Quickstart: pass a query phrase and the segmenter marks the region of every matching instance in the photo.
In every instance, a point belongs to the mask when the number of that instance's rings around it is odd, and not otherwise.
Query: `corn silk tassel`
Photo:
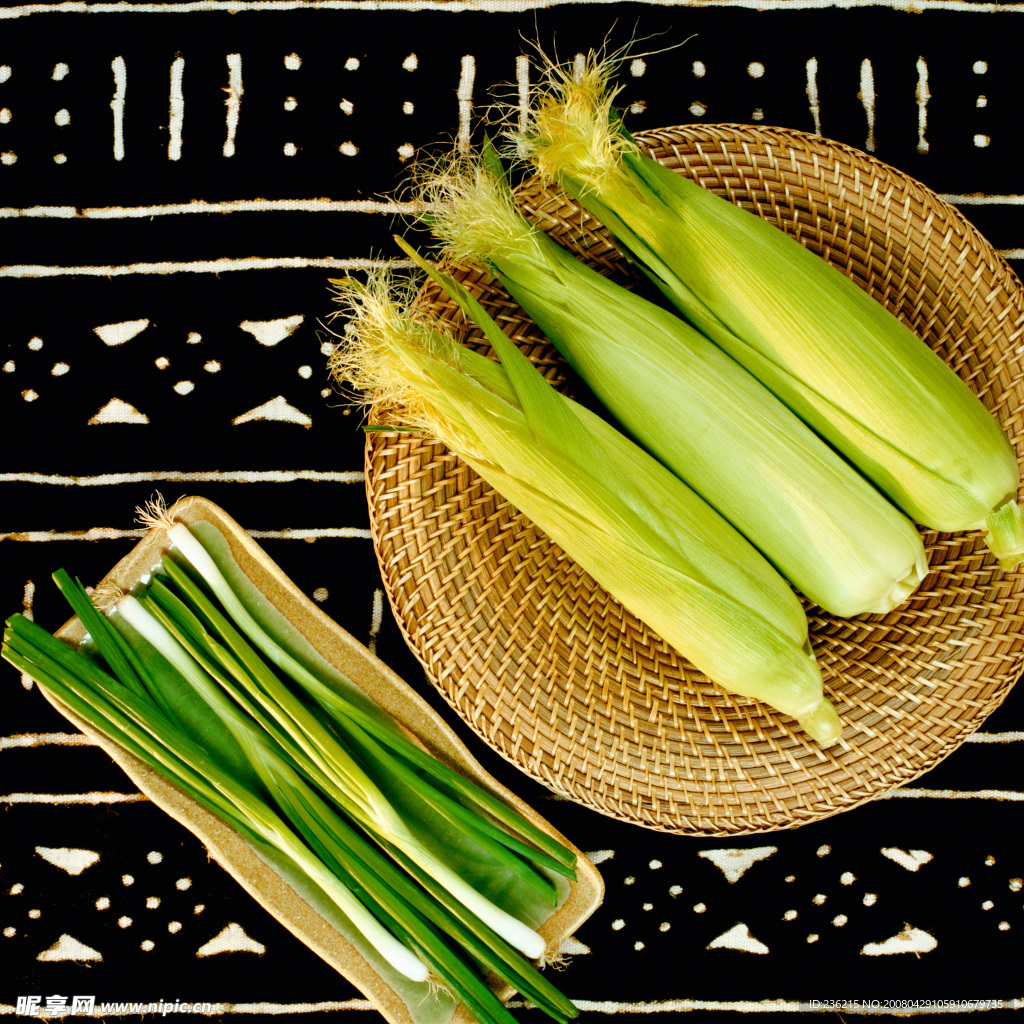
[[[839,616],[886,612],[904,602],[928,572],[920,534],[905,517],[742,366],[679,316],[606,278],[570,254],[520,214],[508,186],[486,162],[459,161],[422,183],[431,211],[429,222],[451,260],[484,265],[520,304],[624,428],[756,545],[774,566],[810,600]]]
[[[616,240],[684,316],[743,365],[852,462],[913,520],[938,531],[986,530],[986,543],[1005,569],[1024,560],[1024,518],[1014,499],[1020,482],[1015,451],[997,422],[966,384],[913,331],[833,266],[775,227],[651,159],[624,129],[613,106],[615,60],[603,61],[591,54],[581,73],[577,66],[551,67],[526,131],[514,133],[518,152],[533,162],[544,178],[555,181],[608,228]]]
[[[716,683],[735,693],[759,699],[796,719],[808,734],[826,746],[838,739],[842,725],[823,695],[822,678],[809,644],[806,618],[794,592],[747,540],[676,477],[602,419],[557,392],[459,284],[438,276],[482,329],[502,362],[498,363],[457,343],[442,327],[415,320],[393,295],[387,275],[372,275],[367,285],[340,280],[338,297],[349,320],[346,339],[330,360],[336,379],[361,391],[391,424],[419,429],[445,444],[547,534],[603,587]]]

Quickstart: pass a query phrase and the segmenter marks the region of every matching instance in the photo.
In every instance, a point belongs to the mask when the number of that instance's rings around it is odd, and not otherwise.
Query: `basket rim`
[[[679,815],[651,819],[635,801],[615,801],[599,796],[586,781],[534,763],[520,748],[496,741],[480,724],[479,715],[465,699],[465,689],[473,684],[464,678],[455,689],[442,675],[432,654],[425,649],[422,625],[412,628],[407,621],[400,589],[405,568],[393,565],[393,556],[383,549],[389,527],[376,513],[378,483],[376,465],[382,451],[408,440],[384,431],[367,435],[365,447],[365,482],[373,542],[389,602],[405,640],[442,696],[494,751],[534,779],[574,801],[609,816],[659,831],[706,836],[738,836],[791,828],[856,808],[920,777],[957,749],[982,723],[1011,690],[1024,664],[1021,641],[1015,644],[1012,669],[1006,670],[1002,683],[970,719],[960,724],[954,734],[936,742],[921,757],[905,759],[894,776],[881,778],[869,757],[859,786],[847,782],[837,790],[833,772],[837,758],[820,750],[822,799],[810,806],[788,806],[781,819],[761,823],[733,815],[724,804],[719,814],[709,813],[713,823],[699,827]],[[836,163],[852,163],[869,169],[877,186],[879,178],[899,184],[901,191],[918,202],[941,211],[945,223],[955,225],[957,234],[978,249],[1006,294],[1014,296],[1016,310],[1024,309],[1024,291],[1015,273],[961,212],[919,181],[876,158],[849,145],[794,129],[728,124],[686,125],[655,129],[637,134],[637,140],[649,153],[667,145],[681,146],[691,141],[720,146],[733,144],[742,149],[756,144],[784,149],[799,145]],[[1004,589],[1014,596],[1023,588],[1020,581]],[[1018,438],[1016,445],[1019,464],[1024,456],[1024,443]],[[794,757],[793,751],[780,749],[782,759]],[[826,678],[826,695],[835,695]]]

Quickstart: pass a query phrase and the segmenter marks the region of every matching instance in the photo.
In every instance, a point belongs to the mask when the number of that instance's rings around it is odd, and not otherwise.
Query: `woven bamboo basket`
[[[623,821],[678,834],[725,837],[793,827],[856,807],[920,776],[958,747],[1002,701],[1021,672],[1024,642],[1024,573],[1002,573],[977,534],[924,535],[931,571],[911,601],[892,613],[841,620],[808,603],[812,642],[845,731],[839,743],[823,750],[771,707],[721,691],[616,602],[550,540],[446,449],[408,434],[368,433],[365,474],[373,537],[390,603],[412,649],[443,696],[495,751],[559,794]],[[654,158],[778,226],[846,273],[923,337],[976,392],[1010,435],[1020,456],[1024,447],[1024,289],[996,252],[954,209],[916,182],[857,150],[794,131],[727,125],[667,128],[640,137]],[[546,231],[611,276],[628,284],[632,273],[601,227],[563,194],[533,181],[521,193],[522,206]],[[457,275],[554,383],[566,384],[561,360],[528,318],[489,277],[459,267]],[[486,350],[444,296],[425,291],[420,300]]]

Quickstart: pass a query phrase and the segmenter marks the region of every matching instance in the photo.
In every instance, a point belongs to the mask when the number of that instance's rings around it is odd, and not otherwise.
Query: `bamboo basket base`
[[[845,731],[837,745],[823,750],[771,707],[721,691],[616,602],[542,533],[442,446],[398,432],[372,432],[366,443],[366,479],[373,538],[389,600],[407,641],[438,690],[491,748],[559,794],[617,819],[662,831],[711,837],[736,836],[794,827],[848,810],[917,778],[955,750],[1002,701],[1021,672],[1024,643],[1024,574],[1001,572],[977,534],[924,535],[931,571],[910,602],[888,615],[838,619],[808,604],[812,642]],[[1022,457],[1024,289],[1000,257],[958,212],[915,181],[855,149],[793,131],[722,124],[664,129],[640,137],[655,158],[780,227],[839,268],[912,327],[964,378],[1001,422]],[[521,193],[523,208],[549,233],[606,273],[629,284],[633,274],[600,226],[561,193],[533,181]],[[457,275],[554,383],[572,389],[561,360],[517,305],[482,272],[456,267]],[[425,289],[420,300],[483,350],[486,346],[444,297]]]

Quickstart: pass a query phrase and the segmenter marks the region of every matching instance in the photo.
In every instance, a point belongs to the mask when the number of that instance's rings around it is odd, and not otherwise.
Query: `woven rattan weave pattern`
[[[919,776],[956,748],[1002,700],[1021,672],[1024,643],[1024,575],[1001,572],[976,535],[924,535],[932,570],[909,604],[888,615],[841,620],[808,606],[812,640],[825,676],[826,690],[846,726],[840,743],[823,751],[771,708],[720,691],[613,600],[528,521],[442,447],[402,433],[368,434],[367,487],[374,541],[389,599],[408,642],[441,693],[492,748],[560,794],[619,819],[682,835],[727,836],[791,827],[846,810]],[[1002,260],[959,214],[923,187],[862,153],[799,132],[726,125],[667,129],[642,136],[653,156],[784,229],[843,270],[912,326],[951,364],[999,418],[1020,454],[1024,445],[1024,290]],[[611,274],[627,280],[629,271],[599,227],[561,194],[534,183],[523,192],[523,205],[544,228]],[[525,315],[487,277],[464,268],[457,273],[554,381],[561,381],[559,360]],[[462,322],[435,294],[423,301],[452,322]]]

